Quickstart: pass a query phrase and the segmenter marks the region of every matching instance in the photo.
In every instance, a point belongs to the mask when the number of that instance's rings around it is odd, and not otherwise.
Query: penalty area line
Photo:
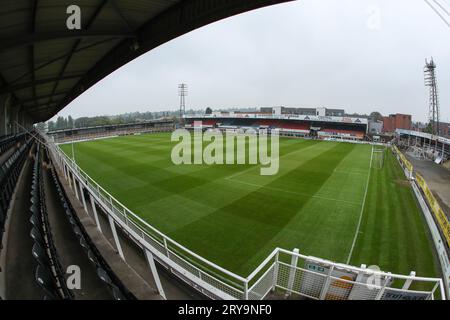
[[[360,213],[359,219],[355,233],[352,245],[347,259],[346,264],[349,264],[354,250],[360,229],[361,224],[364,210],[368,191],[369,184],[371,173],[374,149],[372,145],[372,147],[371,156],[369,166],[369,170],[367,179],[366,184],[365,191]]]
[[[264,185],[257,184],[246,182],[236,179],[231,179],[230,177],[226,177],[225,179],[231,182],[233,182],[241,184],[255,187],[261,189],[266,189],[288,194],[292,194],[301,196],[306,197],[315,198],[336,202],[341,202],[350,205],[354,206],[358,206],[361,204],[356,202],[339,199],[332,198],[311,194],[303,193],[276,188]]]

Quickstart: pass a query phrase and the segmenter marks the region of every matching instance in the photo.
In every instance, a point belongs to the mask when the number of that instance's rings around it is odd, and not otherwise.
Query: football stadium
[[[128,121],[104,124],[73,123],[62,128],[48,126],[52,118],[88,89],[122,66],[162,44],[202,26],[237,14],[286,1],[127,1],[78,1],[78,5],[89,17],[87,30],[65,30],[70,3],[66,1],[6,1],[0,12],[0,32],[5,40],[0,45],[0,300],[447,300],[450,293],[450,125],[440,120],[434,60],[426,61],[425,85],[430,88],[430,117],[428,127],[420,129],[414,126],[410,115],[392,114],[388,117],[348,113],[342,109],[322,107],[259,107],[252,110],[185,110],[186,84],[179,85],[180,108],[172,115],[163,113],[149,119],[134,118]],[[15,21],[31,25],[26,32]],[[130,30],[117,29],[119,23]]]

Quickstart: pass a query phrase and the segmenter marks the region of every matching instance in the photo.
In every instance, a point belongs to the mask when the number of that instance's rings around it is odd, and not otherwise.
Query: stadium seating
[[[31,144],[28,140],[8,158],[5,162],[0,165],[0,252],[3,248],[2,241],[3,235],[8,211],[14,191],[17,182]],[[24,136],[22,135],[19,137],[14,137],[13,141],[8,138],[2,140],[2,148],[11,143],[15,143]]]
[[[280,121],[276,120],[266,119],[262,119],[257,121],[257,125],[261,127],[278,127],[280,125]]]
[[[98,276],[110,290],[113,297],[117,300],[135,300],[136,298],[122,283],[117,277],[102,256],[90,238],[79,219],[72,206],[63,188],[54,168],[51,169],[53,182],[56,187],[57,192],[66,216],[72,226],[73,231],[78,239],[81,247],[96,270]]]
[[[203,126],[215,126],[217,123],[217,121],[215,120],[203,120],[202,123]]]
[[[1,138],[0,139],[0,155],[4,154],[5,152],[13,146],[18,143],[22,144],[26,141],[27,135],[26,133],[18,133],[20,134],[5,136]]]
[[[363,139],[364,137],[364,132],[353,130],[332,129],[322,129],[320,132],[326,135],[328,135],[336,137],[350,137],[359,139]]]
[[[283,129],[301,130],[305,130],[309,131],[310,129],[310,124],[305,122],[283,122],[280,124],[280,128]]]
[[[30,217],[31,229],[30,236],[34,242],[31,254],[38,264],[35,271],[35,280],[44,292],[44,299],[73,299],[73,295],[66,285],[64,274],[54,243],[51,228],[49,222],[45,201],[45,192],[43,186],[43,180],[41,170],[41,148],[38,142],[36,150],[33,171],[30,204]]]

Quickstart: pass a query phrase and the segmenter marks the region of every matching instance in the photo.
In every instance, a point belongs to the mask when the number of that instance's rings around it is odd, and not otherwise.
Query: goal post
[[[372,158],[371,167],[377,169],[383,169],[384,165],[385,158],[386,154],[386,147],[382,146],[372,146]]]

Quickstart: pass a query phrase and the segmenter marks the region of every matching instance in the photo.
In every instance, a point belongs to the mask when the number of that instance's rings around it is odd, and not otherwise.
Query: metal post
[[[96,225],[99,231],[102,233],[101,225],[100,224],[96,207],[95,201],[92,195],[90,195],[90,198],[92,209],[94,216]]]
[[[125,207],[123,209],[123,215],[127,226],[129,226],[129,223]]]
[[[163,241],[166,253],[166,256],[169,257],[169,251],[167,241],[167,240],[164,236]]]
[[[389,282],[391,277],[387,276],[389,277],[386,277],[385,281],[381,289],[377,295],[375,299],[376,300],[381,300],[382,297],[385,291],[386,287]]]
[[[274,270],[272,286],[272,290],[275,290],[278,280],[279,261],[279,253],[278,250],[275,256]]]
[[[146,258],[152,273],[158,292],[165,300],[167,299],[161,283],[157,269],[154,261],[153,254],[147,249],[145,249]]]
[[[329,287],[331,280],[332,271],[334,270],[334,265],[332,265],[329,270],[328,274],[323,287],[321,291],[320,298],[320,300],[325,300],[327,292],[328,292]]]
[[[67,177],[69,184],[70,188],[72,188],[71,173],[67,166],[66,165]]]
[[[88,212],[87,208],[84,194],[83,189],[82,183],[80,182],[79,181],[80,194],[81,196],[84,209],[86,212],[87,214]]]
[[[114,219],[110,216],[108,216],[111,228],[113,235],[114,240],[116,245],[116,247],[121,258],[125,261],[125,259],[121,246],[116,229]]]
[[[295,278],[297,267],[298,258],[297,254],[299,254],[299,249],[297,248],[296,247],[293,251],[294,254],[292,255],[291,260],[291,265],[289,276],[287,291],[286,296],[289,296],[291,293],[293,286]]]
[[[410,277],[412,278],[408,278],[405,282],[402,288],[402,290],[408,290],[413,281],[414,278],[416,274],[414,271],[411,271],[410,273]]]
[[[77,199],[80,200],[79,197],[78,192],[76,179],[74,174],[72,172],[73,183],[75,194]]]
[[[248,300],[248,282],[247,279],[244,283],[244,300]]]
[[[365,274],[365,272],[363,271],[359,272],[355,281],[357,283],[362,283],[362,279],[364,278]],[[366,264],[362,264],[360,268],[362,269],[366,269],[367,268]]]
[[[67,169],[65,165],[63,165],[63,170],[66,181],[67,181],[68,178]]]

